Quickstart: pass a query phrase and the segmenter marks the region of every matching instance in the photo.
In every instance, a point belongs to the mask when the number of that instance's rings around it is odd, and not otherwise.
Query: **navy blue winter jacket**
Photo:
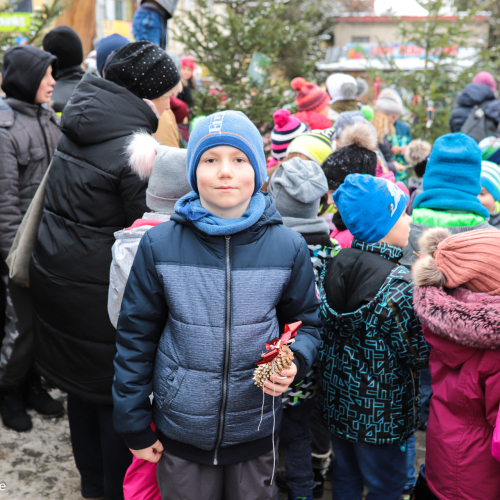
[[[307,245],[301,235],[283,225],[272,196],[266,194],[266,209],[258,222],[247,230],[228,236],[211,236],[202,232],[178,212],[170,220],[151,229],[142,238],[125,290],[118,325],[113,391],[115,427],[132,449],[141,449],[153,445],[158,436],[168,451],[187,460],[221,465],[243,461],[264,454],[272,448],[273,417],[273,397],[265,396],[262,423],[258,431],[264,392],[255,386],[252,377],[256,362],[265,350],[265,343],[281,334],[285,324],[297,321],[303,322],[292,348],[296,356],[299,380],[315,361],[319,344],[319,302],[316,296],[314,276]],[[274,404],[277,431],[281,415],[281,397]],[[149,426],[153,420],[158,431],[155,437]],[[155,397],[151,406],[149,397],[152,391]]]
[[[500,120],[500,101],[496,99],[494,93],[487,85],[475,83],[469,83],[464,89],[456,98],[456,103],[451,113],[449,122],[451,132],[459,132],[467,119],[473,107],[480,104],[485,100],[490,101],[486,104],[485,111],[486,117],[492,120],[497,126]]]

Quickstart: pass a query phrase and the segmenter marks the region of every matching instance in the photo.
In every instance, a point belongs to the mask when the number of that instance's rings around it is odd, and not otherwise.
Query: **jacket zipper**
[[[224,418],[227,401],[227,384],[229,364],[230,342],[231,312],[231,278],[230,255],[230,240],[231,236],[225,236],[226,271],[226,306],[225,329],[224,365],[223,374],[222,399],[220,411],[218,436],[217,439],[214,456],[214,465],[218,465],[218,451],[222,441],[224,422]]]
[[[42,108],[40,106],[37,112],[37,118],[42,134],[44,140],[47,157],[47,161],[50,163],[52,159],[51,157],[47,139],[45,132],[45,131],[40,120],[40,113]]]
[[[416,361],[423,361],[423,359],[419,357],[415,349],[412,345],[408,336],[402,327],[399,318],[398,310],[392,301],[388,301],[388,305],[393,311],[395,315],[397,324],[402,336],[406,342],[410,352]],[[414,377],[414,371],[410,366],[409,371],[412,382],[413,394],[413,411],[414,423],[417,417],[416,404],[416,391]]]

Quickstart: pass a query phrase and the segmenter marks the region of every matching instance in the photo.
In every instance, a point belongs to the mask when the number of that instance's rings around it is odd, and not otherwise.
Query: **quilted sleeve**
[[[114,425],[116,430],[122,434],[129,448],[142,449],[154,444],[156,437],[150,427],[152,420],[152,413],[149,395],[152,391],[152,384],[154,360],[160,337],[168,316],[168,309],[161,284],[156,271],[149,237],[147,232],[142,239],[135,258],[124,293],[118,324],[116,339],[117,353],[114,360],[115,372],[112,391],[114,404]]]
[[[22,220],[23,216],[20,203],[19,182],[19,172],[16,152],[11,138],[5,133],[0,133],[0,257],[5,260],[9,252],[20,224]]]

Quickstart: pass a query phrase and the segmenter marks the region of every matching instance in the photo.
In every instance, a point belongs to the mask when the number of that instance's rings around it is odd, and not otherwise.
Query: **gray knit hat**
[[[276,206],[278,210],[283,217],[290,217],[306,219],[316,219],[318,212],[321,197],[328,191],[328,184],[324,172],[316,162],[308,161],[298,158],[293,158],[282,163],[272,176],[269,187],[269,191],[275,199]]]
[[[374,105],[374,110],[398,117],[403,114],[404,108],[403,102],[401,97],[397,91],[391,88],[384,88],[380,93]]]
[[[191,188],[187,178],[186,162],[187,150],[162,145],[150,135],[144,132],[136,132],[127,147],[127,152],[132,169],[143,179],[148,179],[148,185],[146,193],[146,204],[152,211],[173,215],[175,203],[183,196],[190,192]]]

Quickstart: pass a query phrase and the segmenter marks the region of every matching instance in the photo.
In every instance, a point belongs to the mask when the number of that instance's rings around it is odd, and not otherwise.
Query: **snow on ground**
[[[68,421],[66,415],[57,419],[44,418],[31,409],[29,413],[33,420],[33,429],[26,433],[18,433],[3,427],[0,420],[0,500],[6,499],[13,500],[81,500],[80,489],[80,478],[74,462],[71,446]],[[425,432],[417,432],[416,455],[417,473],[425,457]],[[66,394],[54,388],[50,393],[55,398],[66,404]],[[326,482],[323,500],[331,499],[331,482]],[[284,495],[279,496],[283,499],[287,497]],[[2,491],[2,483],[6,485]]]

